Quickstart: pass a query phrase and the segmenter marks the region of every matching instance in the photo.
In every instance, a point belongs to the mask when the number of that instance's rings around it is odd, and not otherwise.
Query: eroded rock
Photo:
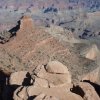
[[[31,74],[30,76],[29,72],[25,71],[20,71],[18,72],[12,73],[10,77],[9,84],[12,85],[21,85],[26,86],[32,84]]]
[[[25,30],[26,29],[31,30],[32,29],[34,25],[33,26],[33,21],[31,17],[32,16],[23,16],[20,23],[21,23],[20,28],[20,30]]]
[[[84,96],[82,97],[86,100],[100,100],[100,99],[95,90],[94,87],[92,87],[89,83],[81,82],[80,81],[79,86],[84,92]]]
[[[34,87],[43,87],[48,88],[49,86],[48,81],[44,79],[40,78],[35,78],[34,83]]]
[[[65,66],[64,66],[60,63],[63,67],[65,67],[66,73],[60,74],[54,73],[50,73],[47,71],[46,71],[44,66],[40,66],[42,67],[38,66],[40,67],[36,69],[37,74],[36,75],[40,78],[47,80],[49,84],[51,84],[55,86],[58,85],[56,86],[61,85],[66,83],[70,83],[71,85],[71,76],[66,66]],[[53,67],[55,66],[50,65]],[[58,63],[59,63],[59,62],[58,61]],[[59,65],[59,67],[60,67],[60,66]],[[59,71],[60,73],[60,70]]]
[[[48,63],[46,67],[47,72],[58,74],[69,74],[68,68],[64,65],[58,61],[52,61]]]

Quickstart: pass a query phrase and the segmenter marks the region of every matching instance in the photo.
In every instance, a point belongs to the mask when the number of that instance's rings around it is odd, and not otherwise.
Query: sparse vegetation
[[[0,32],[0,43],[4,44],[4,43],[8,42],[11,36],[11,33],[5,30],[5,31]]]

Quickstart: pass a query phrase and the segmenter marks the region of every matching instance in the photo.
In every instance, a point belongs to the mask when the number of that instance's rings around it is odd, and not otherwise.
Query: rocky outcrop
[[[45,98],[45,100],[58,100],[59,98],[60,89],[61,90],[63,90],[64,91],[63,92],[60,96],[60,98],[63,98],[63,100],[65,100],[65,97],[68,97],[64,94],[68,93],[66,92],[71,90],[69,89],[72,87],[71,80],[71,76],[66,66],[57,61],[54,61],[50,62],[46,65],[48,66],[49,64],[50,66],[50,68],[54,70],[56,70],[57,69],[53,69],[54,65],[51,64],[54,62],[56,62],[56,65],[59,65],[55,67],[59,69],[60,68],[61,65],[61,68],[65,69],[64,73],[62,73],[62,69],[60,73],[60,69],[58,74],[57,72],[56,74],[56,71],[53,72],[55,73],[49,73],[48,70],[47,72],[45,68],[46,66],[45,67],[42,65],[43,66],[38,66],[34,71],[32,75],[31,74],[32,79],[34,79],[33,85],[30,86],[30,84],[28,87],[24,86],[25,87],[20,86],[14,93],[14,100],[21,100],[25,99],[26,100],[27,96],[29,98],[31,98],[35,96],[37,97],[34,99],[39,100],[43,100],[41,99]],[[82,98],[77,96],[76,96],[76,98]],[[18,78],[14,78],[12,79],[16,79]],[[58,92],[56,95],[57,90]],[[75,95],[73,94],[72,94],[73,96]],[[24,71],[23,73],[25,73]],[[13,74],[15,74],[14,72]],[[64,97],[62,96],[64,95]],[[26,77],[26,74],[25,75]],[[66,89],[64,90],[63,89]],[[40,94],[41,93],[43,94]]]
[[[26,16],[21,19],[20,28],[17,32],[16,34],[16,38],[6,44],[2,45],[0,45],[0,67],[1,69],[10,71],[11,74],[9,78],[5,79],[6,81],[6,85],[4,82],[3,94],[3,98],[5,98],[5,100],[10,97],[12,100],[12,96],[14,100],[25,100],[39,98],[48,99],[73,100],[73,99],[78,100],[85,100],[85,99],[90,92],[86,92],[85,95],[84,95],[80,95],[80,91],[76,92],[77,91],[71,91],[71,89],[74,90],[73,84],[77,83],[79,84],[78,88],[79,87],[84,89],[81,89],[83,94],[86,91],[83,86],[78,82],[88,80],[92,82],[96,83],[99,77],[99,66],[96,62],[94,58],[95,52],[94,54],[92,51],[93,55],[92,57],[91,50],[89,55],[88,58],[86,57],[81,56],[78,51],[81,51],[76,46],[77,45],[82,49],[83,44],[76,44],[78,43],[71,45],[71,44],[67,42],[62,40],[62,37],[54,37],[50,34],[43,29],[45,28],[36,27],[33,23],[32,18],[28,16]],[[96,91],[93,89],[93,85],[90,85],[90,82],[89,84],[90,86],[86,85],[91,91],[95,91],[91,93],[93,93],[93,98],[94,98],[98,99]],[[65,39],[67,37],[65,33],[60,33],[65,35]],[[86,83],[82,82],[82,85]],[[59,32],[62,32],[62,28],[61,31]],[[4,96],[7,95],[6,97]],[[89,98],[90,100],[90,95]]]
[[[93,86],[89,83],[85,82],[72,83],[71,80],[71,74],[68,70],[67,66],[64,65],[58,61],[52,61],[45,65],[39,66],[34,70],[29,73],[30,72],[24,71],[16,72],[11,74],[9,80],[9,85],[5,84],[7,85],[4,90],[3,95],[4,96],[6,92],[7,94],[8,92],[7,97],[12,96],[13,100],[31,100],[29,99],[38,100],[72,100],[99,100],[100,98],[97,93]],[[50,71],[53,71],[53,74],[52,72],[48,72],[47,69],[49,69],[50,67]],[[15,84],[18,87],[14,88]],[[60,73],[60,67],[62,68]],[[7,98],[3,97],[6,98],[3,100],[7,100]],[[28,84],[23,84],[23,83],[27,83]]]
[[[80,95],[82,93],[78,91],[80,93],[74,92],[73,94],[70,90],[72,87],[73,89],[71,81],[71,76],[66,66],[65,66],[61,63],[57,61],[52,61],[48,63],[45,67],[43,66],[38,66],[34,71],[35,74],[33,75],[34,77],[34,82],[33,86],[30,86],[26,88],[27,87],[24,87],[21,89],[21,86],[19,89],[18,88],[14,94],[14,99],[17,100],[16,98],[19,98],[19,94],[21,99],[17,99],[20,100],[24,99],[28,97],[29,98],[34,98],[34,100],[60,100],[58,99],[63,100],[61,99],[65,100],[67,99],[70,100],[74,100],[72,99],[79,100],[83,100],[87,99],[88,100],[92,99],[94,100],[98,100],[100,99],[93,86],[88,83],[82,82],[78,83],[78,85],[82,90],[84,94],[84,96]],[[66,77],[67,77],[70,80],[66,80]],[[20,89],[22,90],[19,93],[18,92]],[[63,75],[67,76],[65,77],[63,76],[62,78],[62,75]],[[61,68],[61,73],[60,70],[60,66]],[[17,93],[17,96],[16,94]]]
[[[54,72],[55,73],[49,73],[49,72],[45,70],[44,66],[38,66],[41,68],[37,68],[36,70],[35,69],[35,73],[39,78],[44,79],[48,81],[50,86],[54,86],[58,85],[57,86],[67,83],[71,83],[71,76],[66,66],[63,65],[59,62],[58,63],[59,66],[56,66],[56,67],[58,70],[60,66],[62,67],[63,66],[64,69],[66,69],[66,73],[60,73],[62,74],[56,73],[56,69]],[[55,66],[51,65],[51,69],[53,69],[53,67]],[[40,70],[36,71],[37,69],[38,69]],[[55,62],[56,62],[56,61],[55,60]],[[49,63],[50,65],[50,62]],[[52,63],[52,62],[51,61],[51,63]],[[61,69],[61,71],[62,71],[62,70]],[[67,76],[67,77],[66,78],[66,76]],[[53,85],[51,85],[51,84],[52,84]],[[61,65],[60,65],[60,64],[61,64]]]
[[[32,16],[23,16],[20,22],[21,23],[20,26],[20,31],[24,30],[28,29],[26,30],[31,30],[34,26],[33,21],[31,17]]]
[[[52,26],[51,29],[51,30],[55,29],[55,31],[52,31],[49,33],[43,28],[39,27],[36,26],[33,21],[31,17],[32,16],[23,16],[21,20],[20,21],[20,27],[16,34],[16,37],[6,44],[5,44],[1,46],[0,44],[0,46],[3,50],[1,51],[0,49],[0,52],[4,51],[5,49],[5,53],[1,54],[0,55],[0,62],[1,68],[5,68],[12,71],[10,72],[13,72],[23,70],[30,71],[37,68],[36,67],[40,64],[41,65],[45,65],[49,62],[53,60],[57,60],[64,64],[66,66],[67,66],[72,75],[72,81],[73,79],[78,80],[82,80],[83,77],[81,76],[83,76],[88,73],[91,72],[97,68],[98,68],[98,65],[93,61],[86,58],[80,57],[77,52],[79,51],[73,48],[75,47],[71,47],[75,44],[71,44],[63,40],[67,40],[67,37],[69,36],[69,39],[74,37],[73,36],[71,32],[66,30],[64,34],[64,31],[62,27],[60,30],[60,26],[56,28]],[[61,73],[64,71],[65,74],[66,69],[60,68],[60,73]],[[54,34],[56,31],[57,33],[57,37],[52,36],[50,33]],[[82,44],[80,43],[81,44],[77,44],[80,48]],[[58,70],[57,70],[54,71],[57,72],[57,76],[59,72]],[[50,72],[52,75],[51,71],[54,69],[49,69],[50,71]],[[59,36],[58,32],[61,32]],[[5,55],[5,57],[4,59],[3,54]],[[67,31],[69,35],[67,35]],[[58,29],[59,31],[56,30]],[[6,58],[6,63],[5,61]],[[49,72],[47,69],[46,70]],[[63,34],[63,38],[62,36]],[[13,57],[14,55],[14,59]],[[9,65],[9,69],[8,67]]]
[[[36,77],[35,78],[34,83],[34,87],[43,87],[48,88],[49,87],[49,83],[48,80]]]

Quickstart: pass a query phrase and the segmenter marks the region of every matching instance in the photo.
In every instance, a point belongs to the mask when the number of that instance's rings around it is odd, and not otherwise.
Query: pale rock
[[[27,85],[30,85],[32,81],[30,74],[26,71],[21,71],[13,73],[12,73],[10,77],[9,84],[12,85],[23,85],[27,83]]]
[[[43,100],[43,98],[47,95],[43,94],[41,94],[37,96],[34,100]]]
[[[71,83],[71,76],[69,72],[68,70],[68,72],[63,74],[49,73],[49,72],[45,70],[44,66],[39,67],[39,70],[38,70],[36,75],[40,78],[47,80],[49,83],[50,84],[54,84],[52,85],[58,86],[65,83]],[[67,68],[67,67],[66,66],[66,68]],[[38,68],[37,67],[37,69],[38,69]]]
[[[79,83],[79,87],[83,90],[84,94],[84,99],[87,100],[100,100],[100,99],[94,88],[95,87],[92,87],[89,83],[81,82]]]
[[[21,23],[20,28],[20,30],[25,30],[25,29],[29,30],[33,28],[34,24],[33,26],[33,21],[31,16],[23,16],[20,23]]]
[[[36,96],[41,95],[38,97],[36,97],[39,98],[40,99],[36,99],[37,100],[43,100],[41,99],[40,98],[42,98],[45,96],[46,97],[47,95],[47,98],[51,98],[50,97],[53,99],[45,99],[46,100],[83,100],[81,96],[76,94],[69,91],[67,91],[67,87],[63,86],[64,87],[59,87],[47,88],[43,88],[31,86],[32,87],[28,87],[27,92],[28,90],[28,94],[31,98],[31,96]],[[42,93],[44,94],[41,94]]]
[[[46,70],[51,73],[63,74],[67,74],[70,75],[67,67],[58,61],[52,61],[48,63],[46,67]]]
[[[38,78],[36,76],[34,83],[34,87],[43,87],[48,88],[49,86],[48,81],[44,79]]]
[[[28,100],[28,98],[27,87],[21,87],[23,86],[19,87],[19,88],[15,90],[13,97],[14,100]]]
[[[46,79],[44,77],[46,74],[47,73],[43,65],[39,66],[38,66],[35,71],[34,71],[37,76],[41,78],[42,78]]]
[[[98,56],[99,51],[96,45],[94,45],[89,49],[91,50],[88,50],[85,56],[87,58],[91,60],[95,60]]]

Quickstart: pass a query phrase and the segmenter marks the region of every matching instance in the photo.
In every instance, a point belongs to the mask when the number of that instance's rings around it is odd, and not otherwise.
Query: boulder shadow
[[[18,24],[16,26],[9,30],[10,34],[11,32],[11,37],[16,36],[16,32],[20,29],[20,21],[18,21]]]
[[[85,80],[82,82],[86,82],[92,85],[99,96],[100,98],[100,85],[99,85],[88,80]]]
[[[31,80],[32,79],[30,74],[29,71],[26,75],[26,79],[25,77],[22,84],[24,86],[28,86],[32,85]]]
[[[35,96],[31,96],[27,99],[29,100],[33,100],[37,97]]]
[[[73,86],[73,88],[71,88],[70,92],[71,90],[71,92],[81,96],[83,98],[85,94],[83,90],[82,91],[81,87],[77,86]]]

